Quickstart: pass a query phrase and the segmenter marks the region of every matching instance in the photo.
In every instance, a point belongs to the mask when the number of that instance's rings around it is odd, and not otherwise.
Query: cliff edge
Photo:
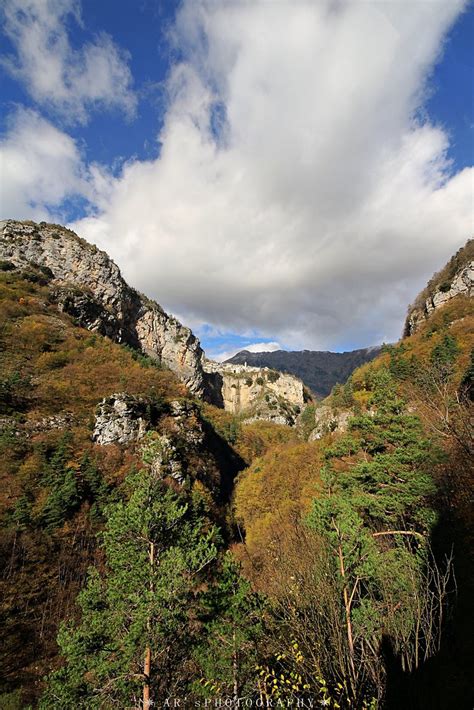
[[[79,237],[73,232],[59,225],[9,220],[0,223],[0,259],[11,261],[16,267],[40,266],[52,279],[53,293],[60,309],[76,318],[80,325],[109,337],[116,342],[128,344],[158,360],[175,373],[189,388],[191,392],[199,396],[204,395],[204,378],[202,366],[203,353],[198,340],[190,330],[164,311],[157,303],[144,296],[126,284],[118,267],[107,254]]]

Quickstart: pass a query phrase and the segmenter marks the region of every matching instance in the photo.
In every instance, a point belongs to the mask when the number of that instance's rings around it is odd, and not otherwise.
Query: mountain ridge
[[[465,245],[456,252],[440,271],[436,272],[428,282],[426,286],[417,296],[413,304],[409,305],[403,332],[403,338],[415,334],[435,311],[455,297],[461,295],[469,297],[474,296],[474,239],[468,239]]]

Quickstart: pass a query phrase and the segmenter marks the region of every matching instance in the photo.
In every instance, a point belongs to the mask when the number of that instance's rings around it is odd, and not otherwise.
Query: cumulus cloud
[[[157,160],[127,162],[117,177],[95,166],[88,187],[95,203],[95,215],[74,224],[79,233],[109,251],[121,266],[129,281],[192,324],[208,323],[217,329],[275,339],[288,348],[342,349],[394,340],[399,334],[407,304],[426,281],[466,239],[472,223],[472,168],[455,174],[447,158],[448,137],[444,128],[419,118],[432,69],[440,57],[447,32],[464,7],[464,1],[399,3],[355,2],[351,0],[255,2],[183,0],[172,35],[182,57],[169,74],[167,111],[159,138],[161,149]]]
[[[53,213],[58,217],[57,208],[65,199],[78,194],[85,194],[89,189],[89,182],[81,158],[80,151],[72,138],[59,130],[32,110],[19,108],[9,118],[7,131],[0,141],[0,162],[1,168],[0,191],[0,218],[18,218],[51,219]]]
[[[105,32],[78,49],[73,48],[68,37],[67,22],[74,21],[81,26],[80,2],[76,0],[5,0],[3,9],[5,33],[16,50],[16,55],[3,55],[2,64],[13,76],[23,82],[33,99],[38,103],[52,108],[72,122],[86,123],[90,108],[116,108],[122,110],[129,116],[133,116],[136,109],[136,98],[132,89],[132,77],[128,65],[128,55],[116,45]]]
[[[163,148],[157,161],[127,163],[118,179],[106,182],[105,194],[97,196],[101,214],[78,224],[76,228],[114,254],[132,282],[193,322],[202,321],[239,332],[253,330],[291,347],[336,348],[351,345],[363,346],[398,337],[407,303],[426,280],[467,238],[472,218],[470,169],[453,176],[446,155],[449,140],[443,128],[416,119],[432,68],[439,57],[445,35],[463,7],[463,1],[430,3],[322,2],[211,2],[185,1],[176,21],[174,37],[185,59],[172,70],[168,82],[169,106],[160,139]]]

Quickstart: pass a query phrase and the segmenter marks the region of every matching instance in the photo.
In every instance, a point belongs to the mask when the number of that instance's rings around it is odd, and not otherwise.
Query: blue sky
[[[111,254],[132,284],[147,292],[194,329],[210,355],[229,354],[244,346],[347,350],[397,338],[408,301],[472,231],[473,99],[473,62],[474,10],[463,2],[383,3],[335,3],[229,2],[137,0],[5,0],[1,85],[2,101],[2,217],[53,219],[68,223]]]

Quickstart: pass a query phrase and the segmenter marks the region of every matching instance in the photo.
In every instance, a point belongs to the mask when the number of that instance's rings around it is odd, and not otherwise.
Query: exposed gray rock
[[[284,425],[289,426],[293,426],[295,421],[293,417],[289,416],[285,416],[281,414],[272,412],[268,410],[262,411],[257,411],[257,413],[250,417],[245,418],[243,421],[244,424],[248,424],[253,422],[262,421],[267,421],[276,424]]]
[[[198,449],[203,444],[205,435],[199,408],[194,402],[183,400],[172,400],[165,409],[161,409],[144,399],[123,393],[117,393],[102,400],[98,406],[92,440],[101,445],[114,444],[129,444],[141,441],[144,458],[154,475],[162,477],[170,476],[181,484],[185,481],[185,464],[186,452]],[[167,433],[159,433],[162,429]]]
[[[436,310],[443,306],[458,295],[463,295],[469,297],[474,297],[474,261],[470,261],[459,269],[449,283],[438,286],[434,293],[427,298],[421,308],[415,308],[410,311],[405,324],[404,335],[409,336],[417,332],[422,325],[433,313]]]
[[[165,312],[157,303],[143,296],[128,286],[122,277],[119,269],[107,254],[79,237],[73,232],[58,225],[8,220],[0,224],[0,259],[10,261],[18,267],[38,265],[49,270],[52,275],[60,308],[77,318],[81,325],[142,350],[151,357],[155,358],[176,373],[195,394],[202,395],[204,391],[204,379],[201,361],[203,353],[199,343],[191,331]]]
[[[175,400],[170,402],[170,416],[172,417],[173,429],[175,436],[179,437],[184,444],[193,447],[198,447],[202,445],[204,441],[204,432],[203,425],[199,409],[195,403],[185,400]]]
[[[77,424],[77,419],[72,413],[62,412],[62,413],[45,417],[38,420],[27,420],[24,424],[24,429],[27,435],[27,436],[55,429],[67,429]]]
[[[228,411],[234,414],[243,414],[247,415],[244,421],[249,422],[260,420],[270,421],[281,424],[294,425],[297,417],[304,405],[304,395],[303,382],[294,375],[278,372],[265,367],[252,367],[240,364],[218,363],[205,359],[203,365],[209,378],[213,377],[215,381],[214,391],[220,393],[221,399],[220,404]]]
[[[354,416],[353,412],[349,410],[336,410],[327,405],[322,405],[315,410],[315,425],[308,437],[309,441],[319,440],[323,436],[328,433],[336,431],[342,432],[347,431],[349,419]]]
[[[73,426],[77,425],[77,418],[71,413],[63,412],[58,414],[30,420],[23,421],[19,421],[12,417],[0,418],[0,433],[8,431],[13,432],[15,436],[28,438],[37,434],[56,429],[67,429]]]
[[[331,393],[333,386],[337,383],[344,384],[355,369],[372,360],[380,354],[382,347],[374,346],[345,352],[313,351],[308,350],[294,351],[287,351],[279,350],[268,352],[250,352],[245,349],[237,353],[231,358],[224,362],[224,364],[244,364],[248,366],[262,368],[267,367],[275,371],[292,374],[301,379],[306,387],[318,398],[325,398]]]
[[[185,482],[185,474],[183,468],[182,460],[177,447],[170,437],[163,435],[156,437],[145,445],[146,455],[152,474],[158,478],[164,478],[169,476],[175,480],[181,485]]]
[[[142,400],[123,393],[117,393],[101,401],[97,408],[95,423],[93,434],[93,440],[100,445],[105,445],[114,443],[125,444],[138,440],[144,436],[150,423],[150,416],[147,410],[147,404]]]
[[[74,318],[78,324],[92,331],[97,332],[114,340],[120,342],[121,338],[120,326],[116,317],[108,310],[90,293],[86,292],[74,287],[63,286],[59,286],[51,289],[51,297],[57,305],[59,310],[66,313]]]
[[[159,305],[128,286],[122,277],[119,268],[106,254],[60,225],[9,220],[0,223],[0,259],[9,261],[19,268],[39,267],[45,278],[50,281],[51,295],[60,310],[69,314],[82,326],[111,338],[116,342],[129,344],[170,368],[193,392],[234,413],[246,412],[249,418],[292,424],[304,402],[302,382],[297,377],[264,368],[249,368],[239,365],[223,365],[206,360],[206,371],[204,371],[204,355],[199,343],[191,331],[165,312]]]

